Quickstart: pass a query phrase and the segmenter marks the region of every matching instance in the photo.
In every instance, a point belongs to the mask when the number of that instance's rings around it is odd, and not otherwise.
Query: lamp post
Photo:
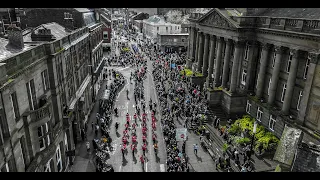
[[[257,124],[256,120],[254,123],[252,138],[251,143],[250,156],[250,158],[253,153],[253,150],[254,136],[256,132]]]

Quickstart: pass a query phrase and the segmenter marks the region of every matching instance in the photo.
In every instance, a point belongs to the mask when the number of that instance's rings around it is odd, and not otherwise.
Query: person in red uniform
[[[146,136],[144,134],[142,137],[143,142],[147,141],[146,140]]]
[[[145,156],[145,151],[147,150],[147,146],[145,142],[142,147],[143,153]]]

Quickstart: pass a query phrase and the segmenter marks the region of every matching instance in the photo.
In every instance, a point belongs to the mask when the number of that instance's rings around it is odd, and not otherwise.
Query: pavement
[[[210,155],[200,144],[200,137],[191,130],[188,130],[187,133],[186,150],[186,154],[189,159],[188,163],[190,170],[190,172],[218,172],[215,168],[215,163],[211,156]],[[183,119],[180,116],[178,119],[174,118],[174,122],[176,126],[176,128],[184,128],[185,124]],[[194,152],[193,145],[198,143],[198,150],[196,155]],[[178,142],[178,147],[179,145],[180,150],[182,150],[182,142]],[[165,83],[165,86],[168,87],[168,83]],[[170,105],[171,105],[171,101],[169,100],[168,100]]]

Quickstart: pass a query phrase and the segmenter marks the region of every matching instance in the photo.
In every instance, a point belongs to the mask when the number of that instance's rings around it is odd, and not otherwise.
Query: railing
[[[46,117],[50,116],[50,109],[51,103],[46,103],[44,106],[36,110],[32,111],[30,111],[30,116],[32,121],[35,122],[41,120]]]
[[[273,29],[288,30],[288,31],[303,32],[315,34],[320,34],[320,20],[307,19],[295,18],[282,18],[262,16],[261,17],[253,16],[243,16],[237,17],[235,16],[231,18],[238,22],[241,27],[260,27]]]

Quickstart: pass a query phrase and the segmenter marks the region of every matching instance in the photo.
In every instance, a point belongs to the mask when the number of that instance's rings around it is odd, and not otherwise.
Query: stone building
[[[157,37],[158,45],[159,47],[162,52],[172,53],[176,52],[178,53],[185,52],[187,48],[188,42],[188,38],[189,34],[187,33],[182,33],[178,34],[158,34],[158,39]]]
[[[157,34],[165,34],[163,33],[170,34],[174,34],[181,33],[181,26],[180,24],[176,24],[170,23],[165,21],[165,19],[159,16],[157,16],[155,15],[143,20],[143,33],[147,38],[151,40],[151,42],[157,42]]]
[[[100,13],[100,21],[103,25],[102,30],[103,36],[103,40],[102,47],[103,45],[103,50],[106,50],[111,51],[111,46],[112,30],[112,26],[111,15],[110,11],[101,10]]]
[[[230,117],[246,113],[253,117],[279,138],[286,123],[304,130],[306,138],[318,144],[320,139],[316,136],[320,129],[320,101],[319,68],[319,49],[320,45],[319,32],[319,10],[315,8],[279,8],[275,9],[267,8],[248,8],[243,11],[229,8],[214,8],[204,15],[198,17],[191,13],[189,28],[189,49],[187,67],[202,73],[206,79],[206,87],[212,87],[208,91],[210,104],[221,106]]]
[[[103,24],[101,23],[97,23],[94,25],[89,27],[90,33],[90,45],[91,61],[93,73],[93,80],[94,87],[93,85],[94,90],[94,94],[93,98],[95,99],[103,79],[103,75],[102,71],[105,63],[105,60],[103,56],[103,45],[102,47],[103,39],[103,32],[102,34]]]
[[[95,28],[83,27],[71,32],[64,27],[56,23],[47,23],[30,30],[26,30],[22,32],[20,28],[12,27],[9,32],[8,40],[0,38],[1,51],[0,62],[0,147],[0,166],[1,172],[12,171],[53,171],[57,172],[66,171],[73,160],[72,155],[76,145],[80,139],[80,130],[84,128],[84,124],[92,108],[93,102],[94,86],[92,74],[93,67],[98,67],[101,60],[100,55],[95,55],[100,53],[101,36],[99,32],[100,25],[95,26]],[[94,34],[90,37],[90,30]]]

